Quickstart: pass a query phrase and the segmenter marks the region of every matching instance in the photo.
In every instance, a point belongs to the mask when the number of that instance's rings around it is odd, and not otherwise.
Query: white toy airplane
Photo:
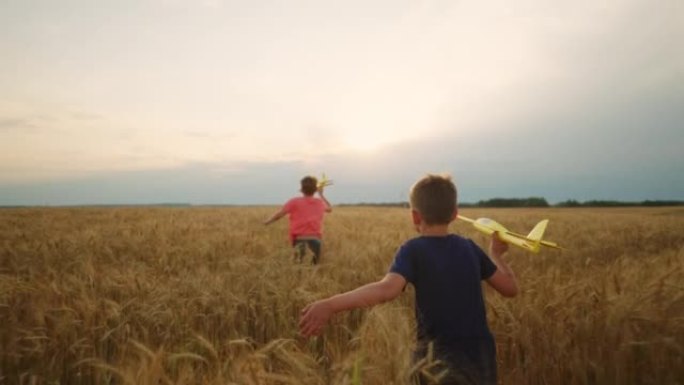
[[[324,172],[322,175],[322,178],[318,181],[317,188],[323,188],[328,186],[333,185],[333,181],[328,179]]]
[[[479,218],[475,220],[459,215],[456,218],[471,223],[478,230],[486,234],[490,235],[497,232],[500,239],[505,242],[522,248],[534,253],[538,253],[541,245],[557,249],[564,249],[556,243],[549,241],[543,240],[542,237],[548,223],[548,218],[537,223],[528,235],[519,234],[508,230],[502,225],[495,221],[488,218]]]

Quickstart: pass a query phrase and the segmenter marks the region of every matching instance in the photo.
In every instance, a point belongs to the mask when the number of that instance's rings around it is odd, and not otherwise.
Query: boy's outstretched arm
[[[497,267],[497,269],[491,277],[487,279],[487,283],[495,289],[499,293],[506,297],[513,297],[517,295],[518,291],[518,286],[517,279],[513,271],[502,257],[508,249],[508,244],[500,240],[496,232],[494,233],[490,242],[489,253],[491,259]]]
[[[268,225],[273,222],[278,220],[287,214],[284,208],[281,208],[280,210],[275,213],[269,218],[263,222],[264,225]]]
[[[357,308],[366,307],[391,300],[397,297],[401,292],[406,284],[405,277],[395,273],[388,273],[382,280],[365,285],[353,290],[311,303],[302,310],[299,324],[300,332],[303,336],[308,337],[320,334],[323,328],[333,314],[343,311]]]
[[[325,196],[324,195],[324,187],[321,187],[317,190],[320,197],[326,205],[326,207],[325,212],[329,213],[332,212],[332,206]]]

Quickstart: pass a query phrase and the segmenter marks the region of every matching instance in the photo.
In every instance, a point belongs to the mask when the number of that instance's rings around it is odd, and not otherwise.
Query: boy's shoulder
[[[286,204],[293,204],[303,202],[308,200],[306,196],[294,196],[287,201]]]
[[[434,244],[450,243],[451,244],[465,244],[473,242],[468,238],[452,233],[448,234],[443,236],[426,236],[420,235],[410,239],[406,241],[402,246],[409,246],[407,247],[416,246]]]
[[[284,205],[286,208],[297,209],[305,209],[313,207],[324,207],[325,203],[320,199],[313,196],[297,196],[289,199]]]
[[[444,236],[420,236],[407,240],[398,250],[390,271],[403,275],[407,281],[414,284],[429,285],[435,277],[450,276],[457,274],[473,274],[482,253],[481,249],[470,239],[454,234],[449,234]],[[438,278],[435,282],[440,281]]]
[[[448,250],[451,252],[473,251],[473,246],[478,247],[471,239],[455,234],[451,233],[447,235],[435,237],[433,236],[418,236],[410,239],[403,243],[400,248],[406,253],[411,254],[422,254]]]
[[[420,236],[407,240],[399,249],[399,253],[404,254],[417,256],[428,255],[458,254],[475,255],[484,253],[480,246],[471,239],[455,234],[450,233],[448,235],[436,237],[426,236]]]

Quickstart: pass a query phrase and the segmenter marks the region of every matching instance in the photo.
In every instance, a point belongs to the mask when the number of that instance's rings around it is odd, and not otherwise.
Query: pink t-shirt
[[[319,237],[322,235],[322,227],[323,217],[327,207],[323,200],[312,197],[295,197],[286,202],[283,208],[286,213],[289,214],[289,221],[290,227],[289,232],[290,240],[294,241],[298,235],[315,235]]]

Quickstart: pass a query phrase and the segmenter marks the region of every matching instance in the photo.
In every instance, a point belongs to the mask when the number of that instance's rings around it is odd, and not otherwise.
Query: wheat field
[[[320,266],[295,263],[286,238],[286,219],[265,228],[261,223],[276,207],[230,207],[134,208],[24,208],[0,210],[0,384],[412,384],[416,371],[431,372],[432,362],[411,362],[414,339],[413,300],[411,287],[394,302],[336,315],[321,337],[305,340],[297,334],[298,313],[308,302],[376,280],[385,274],[399,245],[414,235],[406,208],[337,207],[325,220],[324,252]],[[512,248],[506,257],[518,276],[522,292],[514,299],[505,299],[486,289],[489,322],[497,342],[500,384],[524,385],[543,384],[684,384],[684,208],[680,207],[615,209],[462,209],[467,217],[492,217],[515,231],[526,232],[540,219],[549,218],[548,238],[567,247],[567,251],[543,250],[539,255]],[[450,230],[473,238],[485,248],[487,239],[465,223],[453,223]]]

